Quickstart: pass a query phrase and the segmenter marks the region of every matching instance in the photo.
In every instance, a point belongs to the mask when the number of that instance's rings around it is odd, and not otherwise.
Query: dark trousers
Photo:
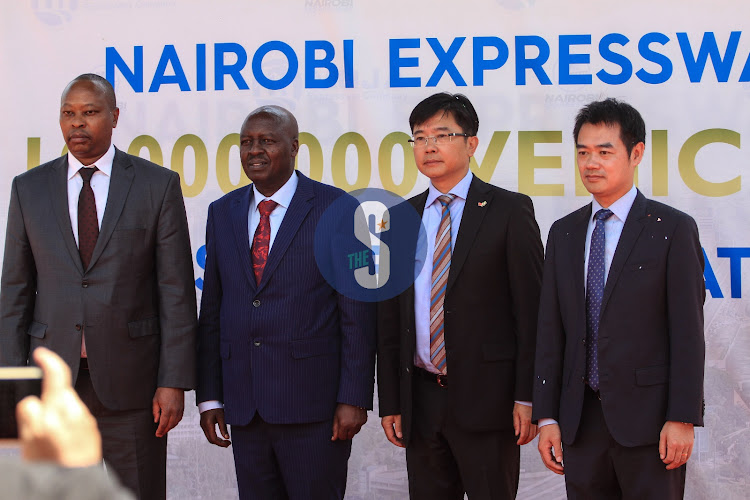
[[[102,438],[103,457],[109,472],[114,472],[122,484],[129,489],[141,500],[164,500],[166,496],[166,459],[167,437],[157,438],[155,434],[157,426],[154,422],[151,409],[120,411],[110,410],[103,405],[95,393],[88,370],[83,368],[79,370],[75,389],[96,419]]]
[[[343,499],[346,487],[347,467],[352,441],[331,441],[332,431],[332,421],[300,424],[269,424],[257,414],[247,426],[231,426],[232,443],[240,500],[324,500]]]
[[[470,500],[503,500],[515,498],[518,487],[520,460],[520,450],[513,430],[484,431],[478,432],[465,430],[457,425],[448,401],[448,388],[442,388],[435,382],[415,376],[413,392],[413,411],[411,437],[406,452],[410,499],[415,500],[463,500],[465,492]]]
[[[639,500],[650,499],[667,500],[683,499],[686,469],[684,465],[676,469],[667,471],[659,456],[658,444],[635,447],[626,447],[618,444],[612,437],[606,424],[599,399],[588,386],[585,393],[582,417],[577,436],[573,444],[564,445],[564,461],[567,495],[570,500],[588,499],[605,500],[610,499]]]

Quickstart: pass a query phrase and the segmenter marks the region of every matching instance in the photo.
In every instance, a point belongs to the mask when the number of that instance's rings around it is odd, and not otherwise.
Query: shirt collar
[[[257,207],[260,202],[268,199],[272,200],[284,208],[288,208],[295,193],[298,183],[298,177],[295,171],[290,177],[285,184],[272,195],[268,197],[265,196],[257,190],[255,184],[253,184],[253,210],[257,210]]]
[[[612,204],[609,208],[617,218],[624,222],[626,219],[637,195],[637,189],[634,185],[628,192]],[[593,198],[592,205],[592,218],[603,207]]]
[[[104,155],[92,165],[96,165],[97,169],[111,178],[113,162],[115,154],[115,148],[113,144],[110,144],[110,147]],[[68,180],[72,179],[84,165],[72,154],[69,151],[67,155],[68,159]],[[85,165],[87,168],[89,165]]]
[[[470,169],[465,176],[450,190],[450,194],[452,194],[456,197],[466,200],[473,175]],[[432,205],[438,197],[444,194],[434,187],[434,186],[431,182],[428,189],[428,194],[425,207],[428,207]]]

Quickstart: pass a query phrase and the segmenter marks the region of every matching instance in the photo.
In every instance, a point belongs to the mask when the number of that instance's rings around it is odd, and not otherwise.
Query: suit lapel
[[[646,198],[638,191],[636,198],[627,217],[611,264],[603,294],[601,309],[601,315],[605,311],[609,298],[625,264],[644,226],[641,219],[645,216],[646,208]]]
[[[465,262],[474,240],[488,209],[492,209],[492,199],[493,195],[488,185],[475,176],[473,176],[467,195],[454,250],[452,254],[446,293],[450,291]]]
[[[572,256],[571,268],[573,275],[572,280],[574,287],[576,304],[577,310],[585,310],[585,251],[586,239],[589,221],[591,217],[591,202],[580,210],[580,215],[575,221],[569,236],[570,236],[569,242],[571,246],[566,254]]]
[[[72,260],[82,275],[84,273],[80,256],[71,225],[69,211],[67,189],[67,173],[68,167],[67,156],[63,156],[57,160],[52,168],[49,180],[50,200],[63,238],[64,244]]]
[[[409,356],[413,357],[413,354],[416,348],[416,330],[415,307],[415,291],[413,282],[401,295],[399,299],[402,311],[406,311],[408,315],[407,324],[412,325],[410,329],[410,340],[409,345],[411,349]],[[423,192],[407,201],[414,207],[420,218],[424,215],[425,205],[429,191],[428,189]]]
[[[110,181],[110,185],[100,231],[92,256],[89,266],[90,269],[95,265],[107,244],[121,215],[131,187],[134,177],[134,170],[130,159],[123,153],[116,149],[112,167],[112,175]]]
[[[256,289],[256,283],[252,265],[250,242],[249,235],[248,222],[250,202],[253,193],[252,186],[245,187],[240,195],[232,200],[230,211],[231,221],[240,259],[240,266],[244,271],[252,289]]]
[[[314,198],[313,184],[308,178],[298,172],[298,184],[296,190],[276,235],[268,256],[262,279],[258,289],[262,289],[268,281],[283,257],[290,244],[313,205],[311,200]]]

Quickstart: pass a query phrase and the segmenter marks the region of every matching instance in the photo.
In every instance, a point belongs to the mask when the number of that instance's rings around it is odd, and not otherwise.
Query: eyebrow
[[[447,131],[451,130],[447,127],[443,126],[444,127],[438,127],[434,130],[441,131]],[[424,133],[424,130],[420,129],[413,131],[413,135],[416,135],[420,133]]]
[[[610,149],[614,148],[613,144],[608,142],[604,143],[593,146],[593,147],[600,148],[610,148]],[[583,144],[577,143],[576,146],[577,149],[580,149],[590,147]]]

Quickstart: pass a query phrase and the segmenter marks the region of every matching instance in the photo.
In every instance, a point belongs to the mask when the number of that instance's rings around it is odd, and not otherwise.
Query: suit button
[[[89,284],[87,280],[83,280],[81,285],[83,288],[87,288]]]
[[[78,324],[76,324],[75,327],[76,331],[81,331],[82,329],[82,325]]]
[[[261,301],[257,299],[252,302],[252,305],[257,308],[258,307],[260,306]]]
[[[410,368],[408,367],[405,368],[406,373],[409,373],[410,372]]]
[[[586,341],[585,337],[582,341],[583,345],[587,344],[586,343]]]
[[[258,347],[261,346],[261,342],[260,340],[256,340],[253,342],[254,346]]]

